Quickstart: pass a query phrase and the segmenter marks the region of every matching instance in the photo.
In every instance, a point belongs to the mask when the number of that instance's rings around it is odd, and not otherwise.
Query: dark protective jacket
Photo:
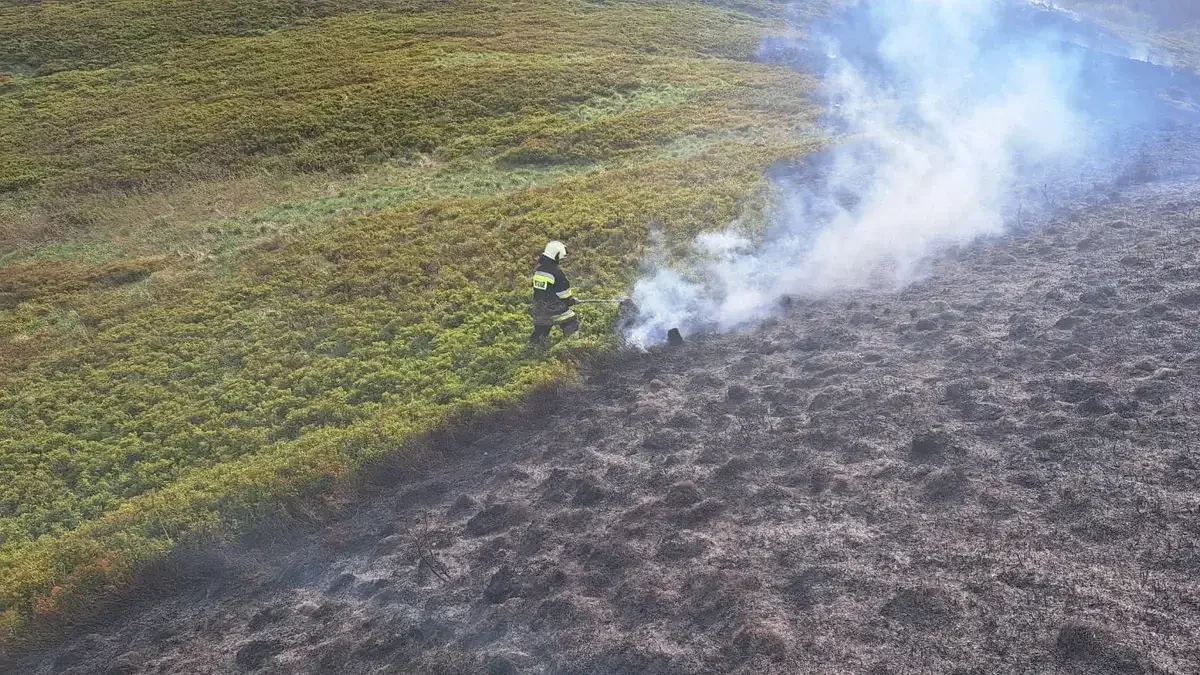
[[[573,319],[576,313],[570,308],[578,302],[574,296],[568,280],[558,263],[545,255],[541,255],[532,277],[533,294],[532,313],[534,324],[540,326],[556,325]]]

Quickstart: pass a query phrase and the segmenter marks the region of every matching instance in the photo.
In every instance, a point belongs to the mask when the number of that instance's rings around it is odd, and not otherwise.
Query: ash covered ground
[[[895,294],[864,293],[792,303],[786,315],[743,335],[694,337],[684,348],[623,356],[572,390],[542,401],[548,411],[466,444],[452,444],[445,459],[393,485],[340,521],[275,543],[192,555],[193,576],[16,665],[10,672],[96,674],[205,673],[596,673],[1196,673],[1200,668],[1200,388],[1200,185],[1165,181],[1058,204],[1052,221],[941,260],[927,280]]]

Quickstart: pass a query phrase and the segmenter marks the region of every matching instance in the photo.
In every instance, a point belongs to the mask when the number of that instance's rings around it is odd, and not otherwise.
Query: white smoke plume
[[[1021,174],[1074,161],[1097,147],[1088,136],[1086,115],[1075,103],[1081,80],[1080,60],[1045,31],[1014,31],[1000,22],[1002,3],[985,0],[877,0],[856,7],[841,27],[806,43],[821,45],[830,61],[823,86],[843,133],[829,155],[821,177],[799,185],[782,182],[784,196],[765,236],[748,236],[735,230],[700,236],[694,243],[696,263],[685,269],[657,268],[636,284],[633,297],[642,314],[626,336],[631,343],[644,346],[661,342],[669,328],[678,327],[685,332],[724,331],[754,323],[776,312],[784,295],[811,296],[862,287],[898,288],[915,281],[937,253],[1003,232]]]

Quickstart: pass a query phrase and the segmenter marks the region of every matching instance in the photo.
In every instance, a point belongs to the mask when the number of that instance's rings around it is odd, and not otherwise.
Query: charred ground
[[[1195,673],[1200,665],[1200,510],[1197,400],[1200,312],[1200,192],[1193,183],[1162,183],[1060,204],[1054,221],[941,261],[924,282],[895,294],[861,293],[817,302],[795,299],[784,316],[747,335],[691,339],[684,348],[623,357],[545,404],[545,412],[464,445],[418,476],[398,480],[353,515],[285,541],[205,554],[205,573],[13,666],[20,673],[718,673]]]

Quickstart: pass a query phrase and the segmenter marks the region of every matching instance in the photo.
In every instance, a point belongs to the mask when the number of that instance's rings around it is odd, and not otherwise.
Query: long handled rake
[[[582,299],[577,302],[580,304],[620,304],[626,302],[629,298],[614,298],[612,299]]]

